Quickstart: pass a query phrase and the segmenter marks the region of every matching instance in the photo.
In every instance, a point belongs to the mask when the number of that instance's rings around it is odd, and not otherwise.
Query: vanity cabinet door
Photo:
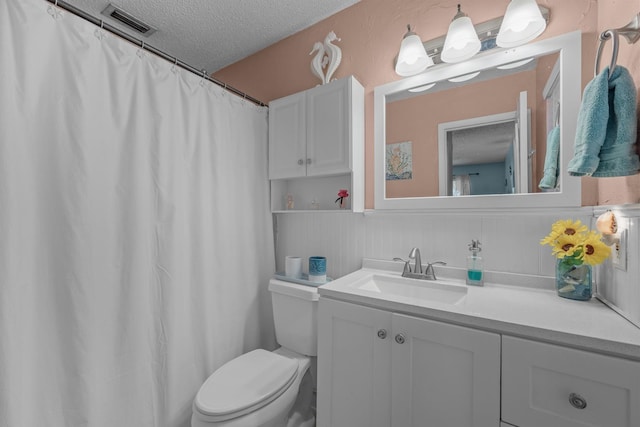
[[[317,427],[388,427],[392,426],[390,416],[391,326],[391,313],[367,307],[321,298],[319,302],[318,329],[318,384],[317,407]]]
[[[397,314],[393,314],[392,369],[392,426],[413,427],[433,426],[444,427],[500,427],[500,335],[468,328]]]
[[[640,427],[640,362],[636,362],[559,346],[510,337],[503,337],[502,385],[502,417],[504,421],[523,427],[553,426],[558,427]]]
[[[269,179],[276,179],[306,176],[306,161],[307,157],[306,146],[306,97],[304,92],[292,95],[272,101],[269,105]]]

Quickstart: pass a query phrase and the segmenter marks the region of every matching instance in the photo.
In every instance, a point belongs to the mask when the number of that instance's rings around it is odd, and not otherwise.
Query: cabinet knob
[[[405,341],[405,337],[402,333],[395,335],[395,341],[399,344],[403,344]]]
[[[571,393],[569,396],[569,401],[572,406],[577,409],[584,409],[587,407],[587,403],[585,399],[581,396],[580,395],[575,393]]]
[[[299,165],[303,165],[304,163],[303,159],[299,159],[297,163]]]
[[[377,331],[377,336],[381,339],[385,339],[387,336],[387,331],[385,329],[381,329]]]
[[[306,159],[306,164],[308,165],[312,163],[312,160],[309,158]]]

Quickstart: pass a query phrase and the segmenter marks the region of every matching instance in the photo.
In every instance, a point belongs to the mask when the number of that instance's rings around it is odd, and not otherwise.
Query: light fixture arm
[[[461,4],[457,4],[457,12],[453,19],[452,18],[452,22],[459,18],[463,17],[467,17],[468,15],[461,11]]]

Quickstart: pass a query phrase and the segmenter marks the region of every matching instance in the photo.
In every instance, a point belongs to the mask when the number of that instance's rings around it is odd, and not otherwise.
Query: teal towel
[[[602,177],[624,176],[636,174],[640,168],[640,163],[636,149],[637,126],[636,109],[636,89],[632,78],[627,69],[621,66],[616,66],[610,79],[608,78],[609,68],[608,66],[586,86],[578,116],[574,158],[569,162],[568,169],[570,175]]]
[[[538,186],[542,190],[555,189],[557,186],[557,180],[559,168],[558,162],[559,160],[560,130],[559,126],[555,126],[548,134],[547,139],[546,151],[543,176]]]

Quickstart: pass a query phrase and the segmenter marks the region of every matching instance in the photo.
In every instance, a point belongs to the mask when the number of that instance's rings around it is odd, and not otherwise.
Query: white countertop
[[[575,301],[559,297],[554,290],[538,289],[527,287],[488,283],[481,287],[468,286],[466,297],[454,305],[390,295],[383,298],[377,293],[350,287],[351,283],[373,273],[399,277],[401,272],[380,268],[394,265],[383,261],[365,260],[364,268],[317,288],[321,296],[376,307],[398,313],[408,314],[511,335],[593,351],[640,361],[640,329],[628,321],[595,298],[588,301]],[[464,285],[463,281],[449,280],[453,284]]]

